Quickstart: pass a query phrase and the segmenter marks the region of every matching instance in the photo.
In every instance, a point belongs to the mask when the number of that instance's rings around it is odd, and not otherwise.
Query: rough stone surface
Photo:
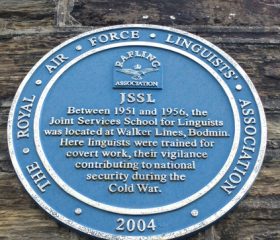
[[[209,228],[193,235],[192,240],[273,240],[280,239],[280,62],[280,0],[232,0],[228,1],[216,0],[195,1],[181,0],[174,1],[156,0],[119,1],[113,0],[48,0],[0,0],[0,155],[0,240],[35,240],[39,239],[74,240],[84,240],[90,238],[74,231],[55,221],[36,205],[26,192],[18,180],[11,164],[7,148],[6,127],[9,109],[14,95],[21,81],[34,64],[48,51],[65,40],[85,31],[101,26],[130,23],[147,23],[171,26],[197,34],[213,42],[232,56],[246,71],[254,83],[261,97],[266,113],[268,125],[268,142],[266,154],[262,170],[249,193],[234,210]]]
[[[175,1],[151,0],[124,0],[120,1],[116,0],[81,0],[75,2],[72,14],[78,22],[84,25],[92,25],[105,26],[109,24],[123,24],[128,22],[133,23],[143,23],[167,25],[204,25],[243,26],[264,26],[279,25],[280,4],[279,0],[272,1],[262,0],[230,0],[226,1],[218,0],[196,1],[179,0]]]
[[[27,29],[31,27],[39,27],[44,28],[52,26],[55,24],[55,17],[54,17],[56,13],[55,8],[55,2],[48,0],[26,0],[22,1],[18,0],[0,0],[0,31],[13,30]]]

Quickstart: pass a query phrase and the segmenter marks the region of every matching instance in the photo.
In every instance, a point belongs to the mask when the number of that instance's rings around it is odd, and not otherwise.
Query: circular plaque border
[[[155,239],[153,240],[162,239],[167,239],[179,237],[198,230],[212,223],[221,217],[240,201],[252,185],[261,167],[265,153],[267,137],[267,127],[264,110],[261,101],[253,84],[248,76],[235,60],[234,60],[225,52],[208,41],[200,37],[187,32],[169,27],[165,27],[156,25],[138,24],[128,24],[126,25],[119,25],[101,28],[84,33],[70,39],[59,45],[49,52],[38,61],[26,76],[20,85],[12,103],[8,121],[8,127],[7,134],[9,151],[13,165],[18,177],[29,194],[39,205],[53,217],[67,225],[75,229],[93,236],[101,238],[128,239]],[[230,62],[243,78],[249,87],[254,98],[259,112],[261,128],[261,137],[259,153],[254,167],[248,179],[237,194],[224,206],[214,214],[204,220],[189,227],[173,232],[146,237],[142,236],[135,236],[115,235],[92,229],[84,226],[70,219],[59,213],[48,205],[34,190],[30,185],[23,173],[17,160],[13,143],[13,130],[12,130],[15,111],[18,100],[22,91],[29,79],[40,65],[50,56],[61,48],[76,40],[89,35],[109,30],[119,29],[122,28],[143,28],[170,31],[190,37],[198,41],[203,43],[213,49]]]
[[[213,188],[221,179],[226,173],[234,159],[239,144],[240,136],[240,120],[238,112],[238,108],[234,99],[234,97],[229,88],[218,74],[214,70],[201,60],[191,54],[177,48],[158,43],[144,42],[139,41],[135,42],[116,43],[90,50],[73,59],[56,73],[47,84],[40,96],[35,112],[34,121],[34,138],[37,152],[45,168],[53,179],[65,192],[91,206],[107,211],[121,214],[136,215],[147,215],[172,211],[182,207],[196,200],[201,197]],[[61,179],[60,177],[52,167],[47,158],[42,147],[40,136],[40,117],[43,105],[46,98],[53,85],[64,72],[79,61],[93,54],[113,48],[123,47],[125,46],[144,46],[153,47],[175,52],[191,59],[208,71],[222,87],[230,103],[232,109],[234,121],[234,138],[230,152],[224,165],[211,181],[201,189],[185,199],[164,206],[149,208],[129,208],[117,207],[102,203],[89,198],[75,190]]]

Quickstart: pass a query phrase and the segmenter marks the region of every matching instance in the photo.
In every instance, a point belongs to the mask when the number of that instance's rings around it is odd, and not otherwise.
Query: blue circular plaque
[[[19,88],[11,108],[8,126],[9,150],[16,173],[27,191],[38,204],[53,217],[71,227],[93,236],[106,239],[171,239],[192,233],[214,222],[235,206],[250,188],[260,169],[265,151],[266,137],[266,123],[263,108],[254,86],[244,71],[231,57],[209,42],[192,34],[171,28],[147,25],[121,25],[87,32],[69,40],[55,48],[41,59],[28,74]]]

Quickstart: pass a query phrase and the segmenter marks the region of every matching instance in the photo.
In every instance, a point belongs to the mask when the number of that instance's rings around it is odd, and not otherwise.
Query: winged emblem
[[[131,75],[131,78],[135,80],[141,80],[142,78],[142,76],[146,75],[148,73],[155,72],[153,71],[158,71],[158,69],[156,68],[146,68],[142,69],[142,66],[139,64],[136,65],[132,68],[134,69],[117,69],[117,71],[118,71],[125,74],[130,75]]]

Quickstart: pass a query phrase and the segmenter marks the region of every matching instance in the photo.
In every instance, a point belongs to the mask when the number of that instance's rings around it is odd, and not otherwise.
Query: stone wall
[[[244,200],[230,213],[209,228],[194,235],[191,239],[195,240],[202,239],[243,240],[259,239],[269,240],[280,239],[280,61],[280,0],[207,0],[201,1],[179,0],[60,0],[0,0],[0,239],[18,240],[47,239],[66,240],[90,239],[58,223],[37,206],[24,189],[17,178],[10,160],[7,147],[6,126],[9,110],[14,95],[21,81],[34,64],[46,53],[54,47],[66,40],[78,34],[98,27],[118,24],[137,23],[157,24],[182,29],[201,36],[214,43],[231,55],[246,71],[254,83],[264,104],[268,125],[268,139],[266,155],[262,169],[255,183]]]

